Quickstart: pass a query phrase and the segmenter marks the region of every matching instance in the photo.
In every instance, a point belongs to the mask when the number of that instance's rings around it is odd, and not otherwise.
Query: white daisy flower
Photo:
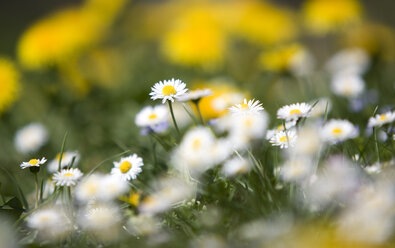
[[[300,182],[300,181],[305,179],[310,176],[312,172],[313,166],[311,159],[306,157],[299,157],[297,158],[291,159],[285,162],[285,163],[281,168],[281,176],[284,181],[293,182]]]
[[[363,50],[359,48],[351,48],[345,49],[340,51],[330,58],[326,65],[327,70],[333,75],[340,73],[352,73],[361,75],[367,70],[370,64],[370,60],[368,54]]]
[[[14,144],[17,151],[25,154],[38,151],[41,147],[47,143],[48,139],[48,133],[46,127],[39,123],[32,123],[17,131],[17,132],[14,139]]]
[[[71,227],[70,222],[67,218],[63,211],[57,207],[55,208],[39,209],[31,214],[27,219],[27,226],[33,229],[38,230],[40,235],[46,238],[55,239],[63,237],[70,231],[71,231]]]
[[[122,216],[118,207],[114,205],[110,204],[94,204],[93,206],[89,206],[80,213],[78,220],[80,225],[82,229],[92,234],[98,239],[102,241],[110,241],[119,238],[120,232]]]
[[[228,109],[234,114],[241,114],[250,113],[254,114],[258,113],[264,109],[262,106],[262,103],[259,102],[259,100],[255,100],[255,99],[250,100],[244,99],[243,103],[236,104]]]
[[[70,166],[74,158],[74,160],[73,166],[76,166],[78,163],[80,159],[80,155],[78,151],[66,151],[62,153],[61,169],[68,167],[69,166]],[[60,158],[60,154],[56,154],[58,155],[54,159],[50,161],[47,167],[49,173],[54,173],[58,171],[59,162]]]
[[[368,124],[369,127],[379,127],[385,124],[392,123],[395,119],[395,112],[390,112],[392,111],[382,114],[378,114],[373,117],[370,117]]]
[[[190,91],[184,95],[180,97],[179,97],[178,101],[184,102],[189,101],[198,102],[201,98],[209,96],[213,94],[212,90],[210,89],[201,89],[203,90],[198,89],[196,90]]]
[[[97,174],[93,174],[86,177],[79,183],[78,184],[75,190],[75,196],[77,200],[81,201],[86,202],[97,199],[101,194],[101,188],[102,190],[101,184],[103,179],[103,175]]]
[[[135,120],[135,124],[140,127],[151,127],[160,124],[164,122],[167,122],[168,116],[168,110],[165,106],[161,105],[158,105],[153,107],[151,106],[147,106],[142,109],[136,116]]]
[[[251,166],[248,160],[242,157],[235,157],[225,162],[222,169],[223,174],[229,177],[233,176],[237,174],[242,174],[248,172],[251,168]]]
[[[308,116],[311,109],[312,108],[310,104],[306,103],[302,102],[304,103],[298,103],[284,106],[280,108],[277,112],[277,118],[287,120],[294,120],[302,117],[306,117]]]
[[[334,94],[350,98],[354,98],[360,95],[364,91],[365,87],[365,83],[361,76],[360,76],[356,74],[344,73],[339,73],[341,74],[336,74],[333,78],[331,82],[331,89]]]
[[[47,161],[45,157],[41,158],[43,159],[31,159],[27,162],[22,162],[21,166],[20,164],[21,169],[24,169],[30,167],[41,167],[39,166],[43,164]]]
[[[288,148],[289,146],[293,147],[295,145],[297,138],[297,136],[296,131],[292,130],[288,130],[284,131],[280,131],[276,132],[272,138],[270,140],[270,144],[271,142],[273,146],[280,146],[281,149]]]
[[[128,184],[126,180],[120,180],[118,176],[114,175],[105,175],[102,180],[101,185],[100,183],[101,189],[101,193],[98,198],[100,200],[107,201],[115,199],[121,195],[127,192],[129,188]]]
[[[205,127],[197,127],[188,131],[184,136],[178,148],[174,152],[172,157],[174,164],[180,171],[184,171],[186,169],[193,173],[199,173],[204,171],[214,165],[215,161],[211,155],[214,147],[216,143],[216,139],[210,129]]]
[[[342,120],[332,119],[327,122],[323,127],[321,131],[321,136],[323,140],[328,142],[333,143],[341,142],[345,140],[354,138],[359,135],[357,134],[359,133],[357,128],[350,122],[346,120]]]
[[[83,173],[77,168],[71,168],[69,169],[63,169],[59,172],[55,173],[53,177],[53,180],[57,187],[58,186],[67,186],[67,187],[76,185],[77,181],[82,177]]]
[[[142,171],[141,166],[144,166],[142,158],[138,157],[136,153],[127,157],[123,157],[119,162],[113,162],[114,166],[111,171],[111,174],[119,176],[122,180],[127,181],[136,179],[137,175]]]
[[[287,130],[295,126],[297,122],[297,120],[293,120],[289,121],[286,121],[285,124],[285,129],[283,124],[278,125],[275,129],[271,129],[266,132],[266,139],[269,140],[279,131],[283,131],[286,129]]]
[[[161,81],[155,84],[151,89],[152,90],[150,94],[152,100],[161,99],[163,104],[167,101],[175,102],[173,100],[177,99],[182,96],[186,93],[188,89],[186,89],[186,84],[181,81],[182,80],[172,78],[171,80],[167,80]]]

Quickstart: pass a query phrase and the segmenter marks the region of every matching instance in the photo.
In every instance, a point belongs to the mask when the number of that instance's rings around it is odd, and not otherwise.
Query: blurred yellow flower
[[[4,58],[0,58],[0,113],[4,112],[17,98],[20,88],[19,80],[20,76],[19,73],[12,62]]]
[[[304,4],[303,8],[302,13],[304,20],[305,26],[315,34],[324,34],[341,29],[350,24],[358,22],[361,18],[362,8],[358,1],[359,0],[307,0]]]
[[[18,45],[18,56],[23,66],[30,69],[40,69],[44,67],[59,64],[77,55],[97,42],[125,0],[106,1],[100,0],[91,0],[81,7],[77,7],[66,9],[56,12],[32,25],[22,36]]]
[[[227,82],[223,80],[215,80],[208,83],[196,83],[194,88],[199,89],[210,89],[213,94],[205,97],[200,100],[199,106],[202,116],[205,120],[208,120],[220,117],[228,112],[228,108],[237,103],[242,102],[246,95],[238,89]]]
[[[372,23],[366,23],[354,28],[346,33],[343,39],[344,44],[349,47],[359,47],[363,49],[369,53],[373,56],[380,58],[387,61],[391,61],[395,59],[395,33],[393,29],[389,27],[383,25]]]
[[[290,11],[262,1],[246,1],[238,4],[234,4],[234,16],[230,17],[232,19],[236,18],[237,21],[233,21],[235,26],[234,32],[251,41],[261,45],[272,45],[277,43],[291,40],[297,36],[298,29],[295,23],[293,13]]]
[[[219,24],[215,18],[213,13],[208,9],[203,7],[197,7],[188,11],[175,23],[174,27],[165,34],[161,44],[161,49],[166,58],[167,58],[172,62],[178,64],[190,66],[197,66],[208,67],[215,66],[221,63],[223,59],[226,44],[225,43],[225,35]]]
[[[304,48],[300,44],[294,43],[293,44],[280,46],[272,49],[263,51],[259,59],[260,64],[263,69],[275,72],[283,72],[288,70],[293,59],[295,55],[299,53],[304,51]]]
[[[130,192],[128,196],[124,196],[120,197],[120,200],[130,204],[131,205],[135,207],[139,206],[141,194],[137,192],[132,190]]]

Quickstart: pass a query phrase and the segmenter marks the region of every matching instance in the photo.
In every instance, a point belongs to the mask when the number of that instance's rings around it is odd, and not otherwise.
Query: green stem
[[[377,129],[375,126],[374,130],[375,146],[378,159],[378,163],[380,164],[380,156],[378,144],[377,135]]]
[[[176,121],[173,110],[172,103],[171,101],[168,101],[170,111],[174,125],[177,132],[180,137],[180,132],[177,124]]]
[[[34,173],[35,183],[36,189],[35,200],[36,198],[35,204],[35,208],[37,209],[38,207],[38,203],[39,199],[38,195],[39,197],[39,191],[38,178],[37,173]]]
[[[195,104],[198,114],[200,120],[202,125],[205,125],[204,120],[201,113],[199,106],[199,102],[197,101],[193,101],[194,105]]]

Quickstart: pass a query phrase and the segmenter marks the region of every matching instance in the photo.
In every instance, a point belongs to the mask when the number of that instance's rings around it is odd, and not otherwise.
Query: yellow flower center
[[[342,133],[344,131],[340,128],[334,128],[332,131],[333,134],[338,135]]]
[[[380,118],[380,120],[384,121],[386,119],[386,115],[385,114],[381,114],[379,118]]]
[[[69,173],[65,173],[64,176],[68,177],[73,176],[73,173],[67,172]]]
[[[192,144],[193,149],[196,150],[200,148],[201,144],[201,140],[199,139],[195,139]]]
[[[247,127],[251,127],[253,125],[253,121],[249,118],[245,119],[245,122],[244,122],[246,126]]]
[[[30,165],[36,165],[40,162],[36,159],[31,159],[29,162]]]
[[[290,115],[301,114],[301,111],[298,109],[294,109],[289,112]]]
[[[148,117],[148,119],[152,119],[150,120],[155,119],[157,118],[157,115],[154,113],[150,114]]]
[[[279,141],[282,142],[287,142],[288,141],[287,136],[283,136],[281,137],[280,137]]]
[[[241,104],[241,109],[247,109],[248,108],[248,104],[244,103]]]
[[[120,167],[119,167],[121,172],[124,173],[126,173],[131,169],[132,165],[129,161],[125,161],[121,163]]]
[[[167,85],[163,87],[162,92],[163,95],[168,96],[175,94],[176,94],[176,91],[174,87],[170,85]]]

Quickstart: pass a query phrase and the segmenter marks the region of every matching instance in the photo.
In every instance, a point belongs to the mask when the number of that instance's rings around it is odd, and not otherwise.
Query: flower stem
[[[38,199],[39,194],[39,190],[38,179],[37,173],[32,173],[34,174],[35,182],[36,191],[35,200],[36,198],[35,204],[35,208],[38,208],[38,203],[39,199],[38,201],[39,197]]]
[[[202,125],[205,125],[204,120],[201,113],[199,106],[199,102],[197,101],[193,101],[196,107],[198,114],[200,120]]]
[[[173,110],[172,103],[171,101],[168,101],[170,111],[172,118],[175,128],[177,131],[178,135],[180,135],[180,132],[177,124],[176,121]]]

